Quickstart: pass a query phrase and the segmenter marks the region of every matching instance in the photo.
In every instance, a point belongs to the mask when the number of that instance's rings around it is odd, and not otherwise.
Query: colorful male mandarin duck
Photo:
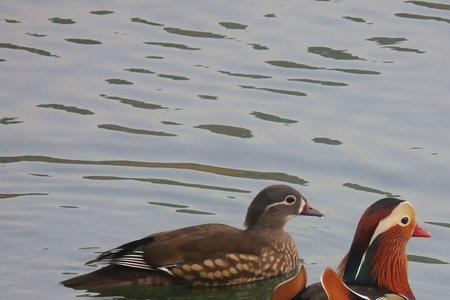
[[[384,198],[371,205],[363,214],[358,224],[350,250],[339,265],[339,275],[343,278],[338,281],[331,270],[326,270],[322,277],[322,285],[318,283],[311,285],[293,299],[300,300],[318,300],[337,299],[341,300],[354,299],[399,299],[416,300],[408,282],[406,248],[408,240],[412,237],[430,237],[429,233],[416,224],[415,210],[410,202],[393,198]]]
[[[106,263],[108,266],[87,274],[63,281],[63,285],[77,289],[98,290],[121,286],[133,283],[152,285],[166,285],[180,283],[196,286],[226,286],[246,283],[288,273],[298,266],[299,258],[294,240],[283,228],[290,218],[298,215],[323,216],[319,211],[311,207],[303,196],[295,189],[286,185],[272,185],[259,192],[249,206],[245,221],[246,229],[242,230],[223,224],[204,224],[153,234],[138,240],[130,242],[101,254],[97,258],[85,264]]]

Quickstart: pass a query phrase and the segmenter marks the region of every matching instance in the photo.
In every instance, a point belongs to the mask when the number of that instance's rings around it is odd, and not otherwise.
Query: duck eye
[[[289,204],[292,204],[296,202],[296,197],[292,195],[288,195],[285,199],[285,202]]]
[[[403,218],[402,216],[401,222],[403,225],[407,225],[409,222],[409,217],[408,216],[404,216]]]

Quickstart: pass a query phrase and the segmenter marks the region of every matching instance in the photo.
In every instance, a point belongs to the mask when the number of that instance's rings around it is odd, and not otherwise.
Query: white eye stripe
[[[271,204],[267,206],[266,207],[263,213],[263,214],[267,212],[270,208],[279,205],[291,205],[296,203],[297,202],[297,198],[293,195],[289,195],[285,197],[285,199],[281,202],[276,202]],[[303,197],[299,198],[301,199],[299,211],[300,212],[302,211],[305,204],[305,201]],[[295,199],[295,201],[291,203],[289,203],[285,200],[289,197],[294,197]]]
[[[414,216],[414,211],[411,204],[407,201],[400,203],[387,217],[380,221],[373,235],[369,244],[370,245],[378,236],[386,231],[393,226],[399,223],[398,219],[399,220],[400,220],[404,217],[408,217],[411,220]],[[404,216],[401,218],[399,217],[403,215]]]

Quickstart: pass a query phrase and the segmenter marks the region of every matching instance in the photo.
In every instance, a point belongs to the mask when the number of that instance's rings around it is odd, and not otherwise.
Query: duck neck
[[[287,220],[276,218],[269,216],[264,216],[254,224],[251,224],[246,230],[246,231],[261,234],[277,236],[279,235],[283,235],[286,233],[284,229],[285,223],[286,225]]]
[[[373,241],[361,259],[361,262],[353,281],[356,284],[367,286],[376,286],[407,297],[410,300],[416,300],[408,282],[407,269],[407,261],[406,250],[407,240],[404,236],[393,231],[381,235]]]

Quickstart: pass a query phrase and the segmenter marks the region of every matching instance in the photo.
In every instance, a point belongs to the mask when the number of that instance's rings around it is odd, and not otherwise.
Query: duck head
[[[420,227],[416,222],[416,216],[414,208],[410,202],[393,198],[384,198],[371,205],[363,214],[358,224],[350,250],[339,266],[339,271],[346,283],[368,286],[380,287],[404,296],[411,300],[415,299],[408,282],[406,248],[408,240],[412,237],[430,237],[430,234]]]
[[[272,185],[267,187],[257,194],[251,203],[248,209],[245,224],[249,230],[258,229],[282,229],[289,219],[295,216],[300,215],[323,217],[323,214],[311,207],[305,198],[295,189],[287,185]]]

